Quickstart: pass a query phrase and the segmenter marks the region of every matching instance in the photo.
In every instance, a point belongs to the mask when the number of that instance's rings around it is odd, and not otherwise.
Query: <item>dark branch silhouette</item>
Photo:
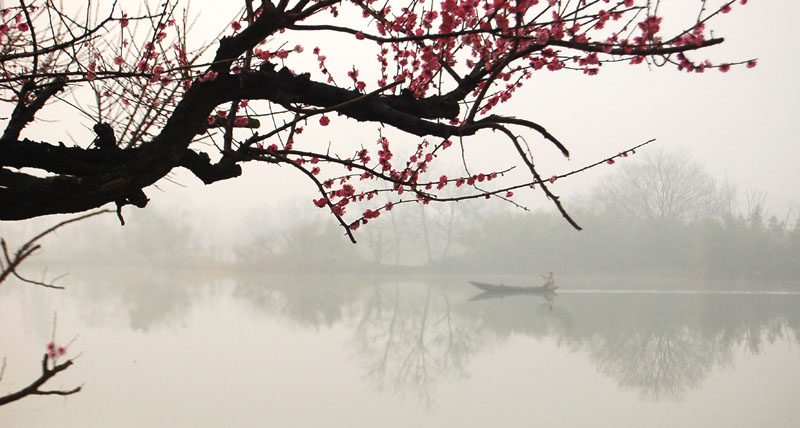
[[[0,220],[20,220],[49,214],[85,212],[113,202],[122,221],[122,206],[147,206],[145,190],[178,167],[186,168],[206,184],[241,176],[243,162],[290,164],[300,169],[319,191],[318,207],[327,208],[354,242],[353,231],[395,203],[444,202],[498,196],[516,205],[508,191],[537,186],[574,228],[580,229],[534,163],[534,152],[519,132],[535,134],[568,157],[567,145],[535,120],[492,113],[496,106],[508,100],[530,78],[549,71],[579,70],[588,75],[597,74],[604,63],[624,62],[674,66],[684,71],[726,70],[733,65],[755,66],[755,60],[723,63],[693,62],[688,56],[724,42],[706,28],[718,11],[705,10],[704,1],[697,18],[682,31],[665,34],[660,27],[661,19],[646,1],[541,3],[518,7],[504,2],[465,12],[446,1],[432,9],[411,1],[401,14],[357,0],[299,1],[245,3],[243,15],[231,23],[231,30],[211,45],[192,47],[182,26],[174,24],[178,1],[167,1],[149,15],[130,17],[114,5],[103,15],[78,20],[49,2],[37,7],[21,3],[4,17],[8,42],[0,50],[5,75],[0,76],[0,98],[12,111],[0,139]],[[353,86],[338,85],[319,48],[312,49],[320,70],[293,71],[289,57],[302,55],[304,47],[287,48],[294,34],[310,31],[348,37],[355,47],[378,47],[379,84],[372,90],[358,75],[365,64],[354,64],[347,73]],[[386,140],[381,132],[377,157],[367,147],[355,151],[340,141],[326,147],[299,151],[292,146],[312,120],[328,127],[328,113],[396,129],[414,142]],[[472,175],[467,165],[453,177],[438,178],[436,158],[457,141],[463,153],[467,139],[480,138],[496,130],[504,134],[515,153],[493,169]],[[84,115],[97,136],[68,145],[58,141],[34,141],[22,135],[51,104],[69,104]],[[354,205],[363,205],[379,192],[396,193],[386,204],[353,213]],[[511,179],[502,172],[519,166],[528,172],[528,179]],[[413,149],[409,159],[396,159],[399,144]],[[490,186],[477,186],[475,180],[485,175],[499,180]],[[127,25],[136,20],[146,32],[135,34]],[[459,186],[457,193],[439,193],[443,186]],[[337,19],[339,14],[356,10],[352,20]],[[602,163],[554,176],[567,177]],[[634,143],[618,149],[626,153]]]
[[[59,395],[64,396],[74,394],[81,391],[82,385],[69,390],[47,390],[41,389],[44,385],[48,381],[59,373],[67,369],[73,364],[74,360],[69,359],[62,363],[57,364],[50,358],[48,354],[45,354],[42,361],[42,375],[29,385],[18,391],[4,396],[0,396],[0,406],[5,405],[29,396],[38,395]]]

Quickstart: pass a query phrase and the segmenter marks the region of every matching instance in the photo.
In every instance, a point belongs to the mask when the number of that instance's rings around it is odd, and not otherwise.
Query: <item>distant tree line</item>
[[[741,216],[729,215],[719,218],[708,218],[689,223],[647,219],[638,220],[610,218],[584,212],[583,221],[585,231],[577,234],[561,226],[557,215],[542,212],[531,215],[504,215],[478,229],[480,244],[470,247],[464,255],[448,262],[453,268],[521,274],[534,274],[551,270],[563,273],[662,274],[720,279],[800,279],[800,224],[788,228],[773,217],[767,222],[755,215]]]
[[[477,238],[457,264],[477,270],[493,269],[518,273],[530,273],[553,270],[569,273],[642,273],[725,279],[800,279],[800,219],[791,224],[788,216],[782,220],[766,213],[764,193],[752,192],[742,195],[728,182],[719,183],[681,152],[656,151],[640,161],[627,164],[598,184],[576,214],[585,227],[582,233],[574,233],[561,225],[556,214],[541,212],[531,215],[511,213],[489,219],[476,226],[473,233]]]

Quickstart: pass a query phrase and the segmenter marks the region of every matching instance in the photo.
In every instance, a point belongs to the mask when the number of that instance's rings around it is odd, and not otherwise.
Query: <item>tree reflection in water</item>
[[[617,380],[620,386],[638,389],[643,397],[657,401],[664,399],[680,399],[688,390],[697,388],[709,372],[717,366],[730,364],[733,355],[730,347],[721,346],[715,339],[710,341],[685,327],[678,330],[665,329],[603,338],[599,337],[589,347],[590,356],[597,364],[600,370]]]
[[[798,337],[800,296],[658,294],[572,294],[560,293],[552,311],[532,309],[532,296],[507,296],[503,299],[477,300],[473,315],[485,320],[484,328],[503,338],[514,333],[536,338],[556,338],[559,344],[577,352],[586,352],[599,370],[616,380],[620,387],[636,389],[645,400],[680,400],[686,393],[699,387],[713,370],[733,364],[734,353],[740,346],[755,354],[759,353],[765,340],[772,343],[782,337]]]
[[[480,348],[479,321],[454,314],[450,297],[443,288],[432,284],[395,283],[391,285],[375,285],[361,312],[361,316],[356,325],[355,342],[365,366],[365,376],[381,390],[403,395],[410,393],[417,395],[429,406],[435,389],[441,381],[463,378],[466,374],[464,369],[465,363]]]
[[[121,304],[132,330],[145,331],[168,327],[187,315],[195,303],[229,295],[261,313],[290,319],[303,327],[316,328],[340,325],[353,330],[353,343],[365,377],[379,390],[400,395],[415,395],[427,405],[434,401],[436,387],[444,382],[465,379],[471,359],[491,343],[505,341],[513,335],[536,339],[555,339],[560,348],[589,355],[598,370],[615,379],[621,387],[638,390],[643,398],[654,400],[679,399],[702,385],[704,379],[718,367],[734,364],[734,355],[740,348],[754,354],[760,352],[765,341],[771,343],[788,336],[800,342],[800,296],[716,295],[584,294],[559,291],[558,298],[549,303],[540,296],[507,296],[501,299],[469,300],[476,292],[465,280],[434,281],[385,281],[385,277],[341,276],[251,276],[223,281],[176,273],[145,276],[132,275],[113,281],[100,279],[88,280],[81,294],[82,304],[95,309],[98,300],[113,301],[115,317]],[[105,314],[93,319],[99,323],[112,314]]]

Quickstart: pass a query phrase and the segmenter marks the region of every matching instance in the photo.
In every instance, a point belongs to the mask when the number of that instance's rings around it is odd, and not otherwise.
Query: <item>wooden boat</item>
[[[536,287],[530,287],[510,286],[501,284],[499,285],[470,281],[471,284],[487,293],[508,294],[544,294],[553,293],[558,287],[553,285],[548,286],[549,283],[545,283],[544,285]]]

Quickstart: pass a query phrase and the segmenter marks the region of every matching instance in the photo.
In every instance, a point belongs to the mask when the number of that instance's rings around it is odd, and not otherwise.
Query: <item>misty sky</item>
[[[707,58],[714,62],[737,61],[757,58],[759,65],[755,69],[735,68],[725,74],[713,69],[703,74],[687,74],[671,68],[606,64],[598,76],[588,77],[576,71],[537,72],[516,95],[512,101],[496,109],[494,113],[530,119],[542,125],[567,145],[573,155],[567,162],[552,146],[536,138],[529,138],[537,164],[543,176],[567,172],[656,137],[657,142],[646,149],[680,149],[707,168],[714,177],[731,181],[744,191],[754,188],[767,192],[767,209],[781,216],[799,208],[800,193],[795,184],[800,182],[800,169],[795,166],[799,150],[793,128],[800,97],[797,70],[800,65],[790,33],[800,18],[800,4],[787,0],[773,1],[752,1],[712,20],[713,35],[725,37],[727,42],[691,56],[695,60]],[[317,196],[312,184],[287,167],[252,165],[245,168],[245,177],[205,186],[185,171],[175,170],[170,181],[162,180],[156,188],[145,189],[152,202],[149,208],[177,213],[195,224],[213,225],[221,232],[235,228],[245,219],[266,216],[272,221],[281,221],[282,217],[320,214],[310,201]],[[373,52],[364,50],[360,58],[343,39],[327,34],[306,34],[296,41],[309,51],[319,45],[328,57],[328,67],[344,79],[353,62],[359,64],[365,74],[378,66]],[[326,130],[309,124],[302,144],[325,145],[345,140],[372,147],[377,137],[378,124],[355,126],[355,122],[336,118]],[[230,2],[194,0],[190,8],[200,16],[192,34],[196,43],[214,38],[236,13]],[[553,187],[567,208],[614,166],[603,166],[577,177],[558,181]],[[686,13],[696,11],[698,1],[662,2],[665,30],[671,25],[685,26]],[[489,159],[496,154],[497,137],[485,134],[470,138],[470,150],[476,157]],[[523,197],[522,201],[533,207],[549,206],[542,193]],[[297,71],[316,71],[313,55],[307,54],[308,67]],[[410,146],[420,141],[415,137],[406,137],[404,142]],[[32,126],[27,132],[34,137],[37,132]]]
[[[744,191],[754,187],[768,193],[767,207],[781,216],[790,208],[797,210],[800,194],[795,184],[800,182],[800,168],[796,167],[799,152],[793,128],[800,98],[800,84],[796,76],[800,61],[789,43],[791,30],[800,18],[800,4],[784,1],[753,2],[713,21],[714,36],[725,36],[726,42],[695,58],[707,57],[715,62],[759,59],[755,69],[735,68],[725,74],[715,70],[700,74],[689,74],[672,69],[622,64],[606,64],[598,76],[588,77],[577,72],[537,73],[509,104],[500,107],[497,113],[527,118],[542,124],[571,148],[572,158],[568,163],[550,146],[542,141],[533,143],[538,165],[545,176],[574,169],[652,138],[659,140],[648,148],[683,149],[718,179],[728,179]],[[205,187],[189,177],[179,180],[187,189],[164,183],[167,199],[150,191],[156,205],[182,205],[190,212],[215,212],[212,205],[221,200],[230,201],[226,212],[229,218],[284,205],[287,198],[303,198],[291,206],[299,210],[315,210],[309,199],[315,196],[312,187],[289,169],[255,165],[243,178]],[[557,182],[553,188],[565,196],[564,201],[569,206],[569,196],[585,190],[617,165],[596,169],[580,177]],[[326,35],[324,39],[310,36],[302,44],[308,48],[321,45],[332,69],[346,70],[354,55],[323,43],[333,37]],[[226,15],[223,2],[193,2],[202,22],[211,22]],[[351,126],[334,122],[336,134],[317,137],[328,141],[352,136]],[[375,63],[371,53],[360,62],[365,70]],[[538,193],[532,205],[545,206],[545,198]],[[296,181],[291,192],[284,191],[287,183]],[[665,26],[669,23],[670,11],[665,9]],[[197,28],[218,28],[204,23]],[[372,144],[374,132],[365,138]],[[689,2],[693,12],[698,2]],[[686,1],[675,2],[686,7]],[[411,136],[409,145],[417,140]]]

